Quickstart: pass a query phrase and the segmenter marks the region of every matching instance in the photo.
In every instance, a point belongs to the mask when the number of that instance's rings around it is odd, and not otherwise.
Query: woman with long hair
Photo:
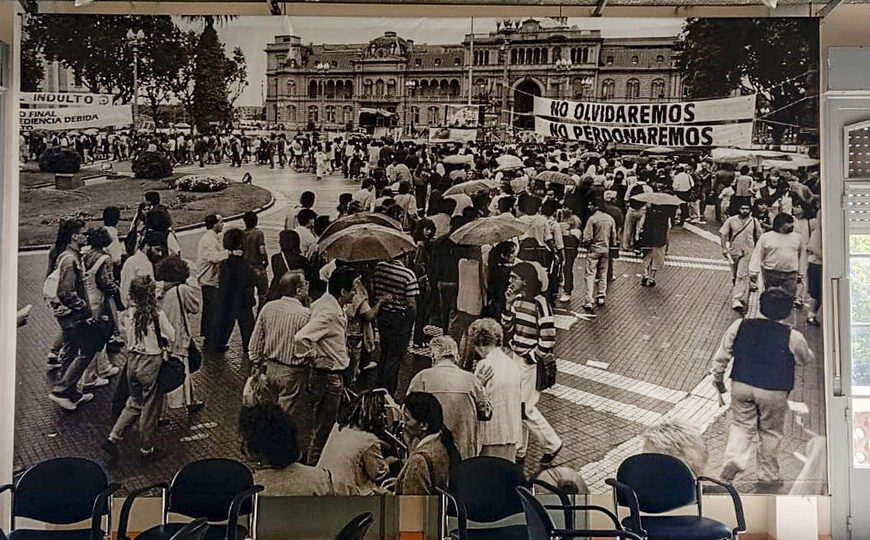
[[[452,432],[444,425],[442,408],[436,397],[431,394],[422,392],[411,392],[406,398],[403,406],[404,424],[404,435],[411,452],[395,481],[395,495],[437,495],[437,488],[447,489],[451,469],[461,461],[460,453],[456,446]]]
[[[116,311],[120,301],[119,283],[116,281],[111,256],[106,250],[112,242],[111,236],[105,227],[88,230],[88,244],[92,249],[81,258],[85,269],[85,288],[94,318],[101,324],[107,334],[114,338],[117,329]],[[109,385],[109,378],[118,374],[120,370],[114,360],[119,349],[103,346],[86,370],[83,381],[86,388],[94,388]],[[119,340],[115,339],[113,343],[117,344]]]
[[[121,318],[121,329],[125,334],[127,346],[126,376],[130,394],[123,410],[114,425],[106,441],[101,446],[114,460],[118,454],[117,444],[123,437],[129,427],[138,422],[140,437],[140,457],[143,462],[155,461],[165,456],[165,452],[153,447],[164,396],[158,390],[157,380],[163,361],[163,351],[167,344],[175,340],[175,331],[168,318],[159,307],[155,292],[155,281],[149,276],[140,276],[133,279],[130,289],[130,305]]]

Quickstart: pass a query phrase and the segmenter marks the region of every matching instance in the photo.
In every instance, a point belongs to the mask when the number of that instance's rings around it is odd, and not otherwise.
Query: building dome
[[[366,53],[366,57],[372,57],[407,56],[410,47],[408,41],[400,37],[395,32],[389,31],[383,35],[370,41]]]

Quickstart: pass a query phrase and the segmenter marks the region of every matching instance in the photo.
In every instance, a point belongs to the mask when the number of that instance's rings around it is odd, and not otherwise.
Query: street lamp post
[[[418,84],[416,80],[410,80],[405,82],[405,99],[404,112],[403,131],[408,133],[412,131],[408,129],[409,123],[408,121],[409,113],[408,109],[409,105],[409,93],[414,92]],[[413,115],[411,115],[411,124],[413,124]]]
[[[499,19],[497,23],[498,32],[502,34],[503,40],[503,44],[501,48],[503,65],[503,73],[501,113],[505,119],[503,122],[505,126],[512,126],[512,121],[508,109],[509,75],[509,49],[512,35],[515,29],[519,27],[519,23],[509,19]]]
[[[132,108],[133,130],[137,132],[138,108],[138,60],[139,48],[145,37],[143,30],[139,30],[135,34],[130,28],[125,36],[131,43],[133,54],[133,91]]]
[[[322,87],[320,93],[320,107],[322,116],[320,122],[321,131],[325,131],[326,112],[325,109],[325,98],[326,80],[327,74],[331,67],[331,65],[327,62],[320,62],[315,67],[317,71],[321,76]]]

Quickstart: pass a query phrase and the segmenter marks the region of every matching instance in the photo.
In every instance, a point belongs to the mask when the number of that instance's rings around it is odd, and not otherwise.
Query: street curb
[[[252,210],[254,213],[259,214],[268,210],[276,204],[277,200],[273,191],[258,185],[270,193],[270,201],[263,205]],[[50,250],[53,244],[43,244],[39,245],[19,246],[18,252],[34,252],[46,250]],[[179,227],[173,230],[177,233],[189,231],[205,226],[204,222],[198,222]],[[241,219],[245,212],[241,212],[224,218],[224,223]],[[127,235],[118,237],[123,242]]]

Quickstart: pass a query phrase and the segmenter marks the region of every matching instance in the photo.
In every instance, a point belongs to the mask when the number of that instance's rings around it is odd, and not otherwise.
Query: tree
[[[680,71],[691,98],[713,98],[726,96],[735,91],[745,94],[758,93],[760,106],[769,108],[767,119],[777,123],[770,123],[774,144],[781,144],[786,124],[817,128],[817,87],[819,47],[818,38],[818,22],[813,19],[708,19],[688,19],[677,43],[676,64]]]
[[[223,125],[227,124],[231,119],[231,106],[228,98],[229,94],[226,76],[227,72],[227,62],[223,46],[219,40],[213,25],[206,24],[197,44],[195,57],[192,114],[197,130],[201,132],[210,132],[210,122],[217,122]]]
[[[182,70],[185,66],[186,52],[182,45],[185,38],[184,33],[170,22],[171,27],[162,29],[161,33],[147,34],[140,50],[139,83],[140,91],[150,106],[153,118],[156,124],[160,105],[168,102],[172,94]]]
[[[190,30],[183,33],[179,42],[177,51],[181,62],[181,67],[175,79],[171,82],[173,95],[182,105],[189,118],[193,118],[194,102],[194,83],[196,71],[196,53],[199,40],[199,35],[195,30]]]
[[[41,53],[38,45],[34,40],[30,32],[24,31],[21,42],[21,53],[20,90],[26,92],[38,92],[39,86],[45,75],[44,68],[41,57]]]
[[[228,83],[229,91],[229,100],[230,106],[233,106],[248,85],[246,63],[245,57],[240,47],[236,47],[233,51],[232,57],[226,59],[225,72],[225,77]]]

